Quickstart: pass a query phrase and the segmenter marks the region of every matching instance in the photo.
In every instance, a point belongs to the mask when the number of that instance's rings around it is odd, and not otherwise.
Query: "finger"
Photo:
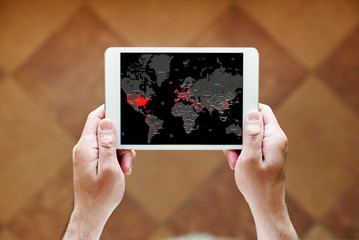
[[[133,162],[134,162],[136,154],[134,150],[119,150],[118,153],[118,157],[122,171],[127,175],[130,175],[132,171]]]
[[[260,163],[262,159],[262,152],[263,128],[263,122],[262,115],[257,110],[253,110],[249,112],[245,121],[243,137],[244,145],[242,152],[240,156],[240,161],[244,161],[252,163],[253,162]]]
[[[262,115],[263,121],[265,126],[268,125],[272,125],[278,127],[279,127],[279,124],[271,108],[267,105],[263,104],[259,104],[259,110]]]
[[[102,119],[106,116],[105,115],[104,105],[102,105],[96,109],[89,114],[83,130],[82,135],[83,136],[86,138],[88,136],[96,136],[98,128],[98,125],[101,120]]]
[[[110,167],[108,166],[114,167],[118,164],[116,150],[116,135],[114,126],[111,120],[107,119],[104,119],[100,121],[98,128],[98,134],[99,156],[99,161],[98,165],[100,171],[102,167]]]
[[[235,166],[239,156],[239,152],[235,150],[223,150],[225,156],[228,162],[231,169],[234,170],[235,168]]]

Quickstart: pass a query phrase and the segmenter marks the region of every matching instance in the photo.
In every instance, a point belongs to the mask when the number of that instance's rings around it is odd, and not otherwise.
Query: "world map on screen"
[[[243,58],[243,54],[239,53],[121,53],[121,144],[242,144]]]

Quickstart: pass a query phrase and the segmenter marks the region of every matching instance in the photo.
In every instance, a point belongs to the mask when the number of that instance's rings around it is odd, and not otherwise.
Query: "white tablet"
[[[241,149],[243,144],[242,131],[245,116],[251,109],[258,109],[258,51],[253,48],[159,48],[154,47],[138,48],[118,48],[107,48],[105,55],[105,87],[106,97],[105,101],[106,117],[114,122],[117,135],[117,148],[121,149],[162,150],[183,150],[198,150]]]

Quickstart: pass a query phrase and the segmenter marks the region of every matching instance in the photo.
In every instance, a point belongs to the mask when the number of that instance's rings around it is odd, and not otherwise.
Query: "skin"
[[[114,127],[111,121],[105,118],[104,106],[101,106],[89,114],[82,135],[80,139],[73,149],[74,200],[74,208],[70,218],[68,226],[63,239],[99,239],[104,226],[109,217],[122,200],[125,188],[125,181],[124,174],[131,174],[132,165],[135,158],[135,152],[131,150],[116,151],[116,135]]]
[[[255,221],[258,239],[299,239],[290,220],[287,208],[285,202],[285,169],[286,157],[288,149],[288,141],[286,136],[280,127],[274,114],[269,106],[260,103],[259,111],[255,110],[248,113],[244,126],[244,146],[242,152],[232,150],[224,151],[226,157],[230,166],[230,168],[234,170],[235,180],[238,188],[245,198],[250,208]]]
[[[288,140],[281,129],[270,107],[260,104],[259,111],[253,110],[248,114],[244,125],[244,147],[241,153],[233,150],[226,150],[224,153],[228,161],[230,168],[234,170],[235,180],[239,190],[244,196],[252,212],[256,226],[258,239],[299,239],[290,220],[285,202],[285,166]],[[120,203],[123,197],[125,188],[125,175],[130,174],[136,153],[132,150],[116,150],[116,134],[113,123],[105,118],[104,107],[101,106],[89,114],[80,140],[73,149],[74,199],[74,207],[63,239],[99,239],[105,224],[114,210]]]

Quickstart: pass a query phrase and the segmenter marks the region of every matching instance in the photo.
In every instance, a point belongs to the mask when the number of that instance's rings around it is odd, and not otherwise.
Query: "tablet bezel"
[[[259,83],[258,79],[259,75],[259,56],[258,51],[254,48],[247,48],[199,47],[110,47],[105,52],[105,107],[106,117],[112,120],[115,126],[117,136],[117,149],[124,149],[147,150],[213,150],[236,149],[242,149],[243,145],[204,145],[194,144],[185,145],[181,144],[175,145],[154,145],[150,144],[142,145],[123,145],[121,144],[119,135],[121,131],[120,120],[121,116],[120,95],[121,91],[120,80],[120,54],[125,52],[132,53],[174,53],[178,52],[205,53],[243,53],[243,117],[242,121],[244,124],[244,120],[248,112],[253,109],[258,109],[258,99]]]

